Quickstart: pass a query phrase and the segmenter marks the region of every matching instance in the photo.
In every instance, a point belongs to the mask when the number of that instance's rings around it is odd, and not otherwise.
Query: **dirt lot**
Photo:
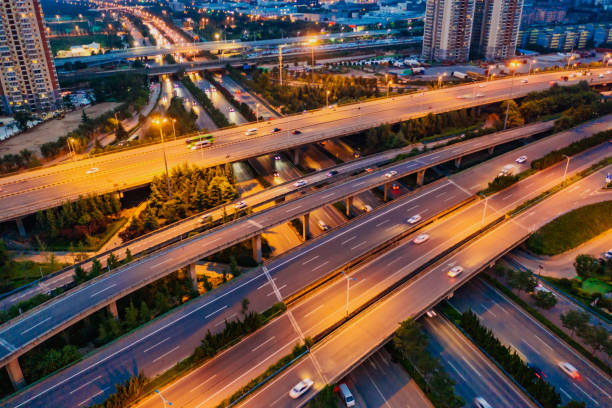
[[[27,148],[38,153],[41,145],[47,142],[56,140],[70,131],[76,129],[81,121],[82,109],[78,109],[67,114],[63,120],[51,120],[32,129],[24,133],[14,136],[7,140],[0,142],[0,156],[7,154],[18,154],[22,149]],[[119,103],[111,102],[104,102],[93,106],[85,108],[87,115],[91,118],[96,117],[109,110],[119,105]]]

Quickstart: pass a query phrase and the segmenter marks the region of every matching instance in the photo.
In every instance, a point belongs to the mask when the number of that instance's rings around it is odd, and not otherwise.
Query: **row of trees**
[[[222,167],[206,168],[186,165],[174,167],[170,174],[170,182],[172,193],[172,198],[169,194],[165,175],[155,177],[150,185],[151,193],[145,209],[140,213],[119,236],[125,241],[132,239],[143,234],[210,208],[229,202],[238,197],[233,170],[230,163]]]
[[[104,402],[91,406],[91,408],[123,408],[129,406],[139,398],[143,393],[148,382],[148,379],[140,372],[137,376],[132,376],[122,384],[115,384],[115,393],[110,395]]]
[[[494,335],[491,330],[483,326],[474,312],[469,310],[461,315],[460,325],[473,340],[477,344],[482,348],[498,363],[534,398],[545,408],[555,408],[560,404],[561,400],[560,395],[553,386],[538,376],[534,370],[526,365],[518,354],[509,347],[502,344]]]
[[[505,267],[501,264],[498,263],[495,268],[497,273],[500,277],[504,277],[510,287],[520,292],[530,293],[534,301],[537,306],[545,309],[549,309],[555,306],[558,300],[552,292],[539,290],[535,290],[538,285],[537,279],[530,270],[515,270]]]
[[[420,325],[411,318],[402,322],[399,328],[395,333],[392,340],[393,348],[403,359],[411,364],[425,381],[425,391],[436,407],[451,408],[457,408],[463,406],[465,402],[460,397],[455,394],[454,389],[455,383],[444,370],[440,362],[438,357],[433,356],[428,349],[429,340],[427,336],[421,329]]]
[[[36,217],[36,225],[39,236],[45,239],[53,239],[60,238],[69,241],[79,241],[84,239],[89,236],[105,230],[109,223],[114,220],[121,214],[122,208],[121,202],[115,193],[100,195],[92,195],[85,197],[81,197],[75,202],[65,202],[61,207],[57,207],[37,212]]]
[[[590,315],[588,312],[579,310],[570,310],[561,315],[561,322],[566,329],[570,330],[572,337],[577,336],[581,338],[592,350],[594,354],[598,352],[604,352],[610,358],[612,358],[612,339],[608,330],[602,326],[590,324]]]
[[[321,75],[319,83],[314,83],[296,86],[286,85],[281,85],[272,80],[272,74],[256,69],[252,70],[252,79],[245,79],[237,69],[230,69],[230,74],[232,78],[245,84],[248,88],[252,89],[274,105],[280,107],[283,113],[294,113],[317,108],[324,106],[326,102],[333,103],[337,102],[341,103],[381,96],[377,86],[377,80],[359,77],[350,77],[335,75]]]
[[[185,75],[181,80],[184,85],[193,96],[204,109],[208,114],[217,127],[221,128],[229,126],[231,124],[223,113],[213,105],[212,101],[208,97],[204,91],[195,85],[189,77]]]
[[[599,132],[593,135],[572,143],[564,148],[552,151],[541,157],[531,162],[531,168],[535,170],[542,170],[566,159],[566,156],[571,156],[577,154],[597,145],[607,141],[612,137],[612,130]]]

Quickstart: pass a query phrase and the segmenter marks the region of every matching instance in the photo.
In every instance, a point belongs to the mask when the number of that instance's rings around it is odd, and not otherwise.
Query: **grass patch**
[[[2,277],[3,283],[1,288],[2,292],[6,292],[34,281],[41,278],[41,274],[45,276],[56,271],[68,266],[68,264],[58,263],[51,260],[50,262],[40,263],[27,260],[25,261],[16,261],[8,263],[2,270]]]
[[[49,40],[53,56],[57,55],[57,51],[62,50],[68,50],[72,46],[78,45],[89,44],[93,42],[99,43],[102,48],[109,48],[108,35],[104,34],[96,34],[92,35],[86,35],[74,37],[64,37],[50,38]]]
[[[67,251],[71,252],[76,250],[86,252],[97,252],[104,245],[125,225],[128,220],[128,217],[122,217],[109,223],[105,230],[97,234],[90,236],[80,244],[77,242],[68,241],[57,238],[50,242],[45,242],[45,248],[38,247],[37,250],[62,251]]]
[[[573,348],[595,365],[609,375],[612,375],[612,368],[611,368],[601,360],[587,350],[558,327],[516,295],[508,288],[495,279],[485,273],[479,275],[489,283],[522,308],[538,321]]]
[[[529,250],[540,255],[552,255],[559,254],[574,248],[612,228],[612,200],[599,203],[592,204],[574,210],[555,219],[542,227],[529,238],[526,243]]]
[[[596,278],[591,277],[584,280],[582,283],[581,289],[585,292],[590,293],[588,294],[600,293],[604,294],[612,291],[612,285],[611,285]]]

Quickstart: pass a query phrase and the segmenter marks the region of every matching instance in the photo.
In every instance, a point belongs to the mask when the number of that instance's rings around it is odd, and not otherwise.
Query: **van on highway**
[[[339,385],[339,392],[342,399],[346,406],[347,407],[354,407],[355,405],[355,400],[347,385],[343,383]]]
[[[248,129],[245,133],[246,136],[252,135],[257,133],[257,128],[250,128],[252,129]]]
[[[498,174],[498,177],[505,176],[510,176],[512,175],[514,170],[514,166],[510,164],[508,164],[503,167]]]

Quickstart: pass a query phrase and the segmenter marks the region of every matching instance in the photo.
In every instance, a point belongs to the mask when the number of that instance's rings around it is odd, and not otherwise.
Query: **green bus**
[[[193,150],[198,149],[196,148],[204,147],[213,143],[214,143],[214,136],[211,134],[207,134],[205,135],[201,135],[190,137],[186,139],[187,148]]]

